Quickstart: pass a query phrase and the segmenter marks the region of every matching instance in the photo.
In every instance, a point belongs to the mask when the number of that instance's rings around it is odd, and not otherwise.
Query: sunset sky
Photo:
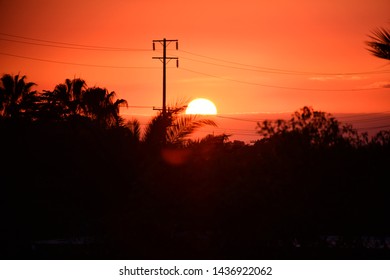
[[[167,38],[179,40],[179,51],[173,44],[169,46],[168,55],[179,57],[179,69],[172,60],[167,69],[167,98],[169,103],[179,100],[201,97],[213,100],[221,114],[264,112],[291,112],[309,104],[316,109],[334,113],[361,113],[390,111],[390,64],[385,60],[374,57],[366,49],[365,43],[371,31],[378,27],[390,28],[390,0],[277,0],[273,1],[251,0],[238,1],[222,0],[200,0],[194,1],[172,0],[161,1],[153,0],[67,0],[62,1],[40,0],[0,0],[0,66],[2,74],[6,73],[27,75],[29,81],[37,82],[39,90],[52,89],[67,78],[79,77],[86,80],[88,86],[100,86],[116,92],[118,97],[126,99],[130,106],[146,106],[147,108],[130,107],[126,114],[155,114],[151,106],[161,107],[162,93],[162,63],[151,56],[161,56],[161,46],[156,44],[156,51],[152,52],[152,40]]]

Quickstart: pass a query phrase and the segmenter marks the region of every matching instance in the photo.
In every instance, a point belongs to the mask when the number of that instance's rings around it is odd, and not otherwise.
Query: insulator
[[[155,49],[155,43],[153,41],[153,52]]]
[[[176,41],[176,50],[178,50],[178,41]]]

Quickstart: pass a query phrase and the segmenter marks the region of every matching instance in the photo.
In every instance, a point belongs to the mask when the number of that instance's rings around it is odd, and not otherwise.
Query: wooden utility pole
[[[167,47],[170,43],[175,42],[176,44],[176,50],[178,50],[178,40],[168,40],[164,38],[165,39],[159,40],[153,40],[153,50],[155,50],[155,43],[160,43],[163,47],[163,56],[161,57],[152,57],[152,59],[159,59],[163,64],[163,97],[162,108],[162,112],[164,119],[165,119],[167,115],[166,98],[166,66],[169,62],[171,59],[176,60],[176,65],[178,68],[178,57],[167,57],[166,55],[166,51]]]

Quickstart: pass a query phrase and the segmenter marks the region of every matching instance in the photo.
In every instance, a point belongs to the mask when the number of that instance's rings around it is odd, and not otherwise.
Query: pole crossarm
[[[153,50],[155,50],[155,43],[159,43],[164,47],[165,45],[165,47],[169,45],[170,43],[175,42],[176,44],[176,50],[178,50],[178,41],[177,39],[169,40],[168,40],[164,38],[165,39],[159,40],[153,40]]]
[[[165,59],[178,59],[178,57],[165,57]],[[164,59],[164,57],[152,57],[152,59]]]

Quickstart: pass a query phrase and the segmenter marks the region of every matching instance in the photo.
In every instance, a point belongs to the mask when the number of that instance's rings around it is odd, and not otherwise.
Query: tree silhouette
[[[35,102],[37,101],[37,91],[32,91],[32,87],[36,85],[35,83],[31,82],[25,83],[26,76],[21,76],[17,75],[13,76],[8,74],[4,74],[1,79],[0,94],[0,114],[2,117],[9,118],[32,117],[33,112],[36,110]]]
[[[115,92],[109,92],[104,88],[95,87],[89,88],[83,92],[81,105],[85,115],[103,127],[109,127],[118,126],[122,123],[122,119],[119,115],[119,107],[123,105],[127,106],[127,101],[123,99],[118,99],[114,101]]]
[[[362,141],[356,130],[349,125],[343,125],[330,114],[324,112],[312,110],[314,109],[306,106],[293,114],[291,119],[287,121],[282,120],[271,121],[267,120],[257,124],[258,132],[264,139],[270,139],[277,138],[281,139],[285,138],[298,137],[302,143],[311,146],[321,146],[328,147],[343,144],[360,145]]]
[[[45,91],[42,97],[42,110],[49,118],[62,120],[80,117],[85,117],[95,122],[99,125],[106,128],[121,125],[123,121],[119,114],[119,108],[124,105],[127,106],[127,101],[123,99],[115,99],[115,92],[108,92],[108,89],[97,87],[88,88],[85,81],[81,79],[66,79],[65,83],[57,85],[53,91]]]
[[[56,85],[53,91],[45,91],[42,95],[43,102],[42,103],[42,114],[51,119],[58,119],[62,120],[82,114],[81,102],[82,104],[82,95],[86,88],[87,88],[86,83],[84,80],[77,78],[72,80],[68,79],[65,80],[65,83]]]
[[[378,28],[375,30],[373,30],[371,35],[369,35],[370,41],[365,42],[369,47],[368,49],[373,55],[379,58],[390,60],[390,30],[387,30],[383,28]]]
[[[141,125],[139,121],[140,120],[134,119],[131,120],[126,122],[125,127],[127,127],[130,132],[132,141],[135,143],[139,143],[141,140]]]
[[[162,113],[159,113],[159,114],[151,119],[147,125],[144,134],[142,138],[143,142],[149,145],[150,146],[156,147],[160,147],[166,143],[166,129],[169,125],[169,121],[167,117],[164,117]]]
[[[186,107],[185,105],[175,104],[168,112],[166,117],[161,113],[160,113],[150,121],[145,131],[143,139],[145,143],[151,144],[159,146],[165,144],[180,146],[184,145],[187,138],[198,129],[206,125],[215,126],[217,125],[213,120],[207,119],[200,119],[198,115],[187,115],[183,114]]]

